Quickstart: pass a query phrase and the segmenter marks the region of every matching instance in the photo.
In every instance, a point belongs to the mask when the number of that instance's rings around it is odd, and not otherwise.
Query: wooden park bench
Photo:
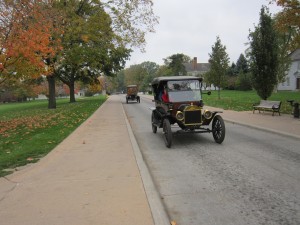
[[[280,113],[281,101],[275,101],[261,100],[259,104],[253,104],[253,113],[256,111],[254,110],[258,110],[260,114],[260,111],[271,111],[273,112],[272,116],[274,116],[275,111],[276,112],[280,115]]]

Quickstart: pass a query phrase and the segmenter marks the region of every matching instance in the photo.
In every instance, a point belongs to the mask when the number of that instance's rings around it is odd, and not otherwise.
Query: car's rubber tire
[[[157,126],[156,126],[153,124],[155,119],[154,114],[154,112],[152,112],[151,121],[152,127],[152,131],[153,133],[157,133]]]
[[[171,127],[169,119],[165,118],[163,121],[163,129],[164,139],[166,147],[170,148],[172,144],[172,134]]]
[[[126,96],[126,102],[128,105],[128,98]]]
[[[215,141],[215,142],[220,144],[224,141],[225,137],[225,125],[224,121],[220,115],[216,115],[213,119],[212,124],[212,134]]]

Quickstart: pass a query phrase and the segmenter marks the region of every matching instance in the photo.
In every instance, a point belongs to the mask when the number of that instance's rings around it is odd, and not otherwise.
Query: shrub
[[[252,90],[252,86],[251,75],[250,73],[240,73],[237,80],[236,84],[237,88],[237,90],[246,91]]]

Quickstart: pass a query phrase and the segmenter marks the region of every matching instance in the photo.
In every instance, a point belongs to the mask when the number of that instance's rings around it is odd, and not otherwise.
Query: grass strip
[[[100,106],[106,100],[105,96],[100,95],[100,96],[77,99],[77,103],[69,103],[69,99],[61,99],[57,100],[57,108],[49,110],[47,107],[49,102],[43,100],[20,103],[4,104],[0,105],[0,176],[4,176],[12,172],[17,167],[36,162],[52,150],[81,124],[97,110]]]
[[[260,98],[255,91],[245,91],[225,90],[221,90],[220,99],[218,99],[218,92],[213,90],[211,96],[203,95],[204,104],[209,106],[221,108],[225,110],[244,111],[252,111],[254,107],[252,107],[254,103],[260,103]],[[271,97],[267,100],[282,101],[280,112],[286,114],[291,114],[293,108],[287,100],[294,100],[300,104],[300,92],[282,91],[278,91],[277,93],[273,93]]]

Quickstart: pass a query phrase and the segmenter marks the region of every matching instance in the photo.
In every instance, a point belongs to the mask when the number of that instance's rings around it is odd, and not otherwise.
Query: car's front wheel
[[[155,124],[154,126],[155,118],[154,112],[152,112],[151,120],[152,128],[153,133],[157,133],[157,127]]]
[[[215,141],[215,142],[220,144],[224,141],[225,137],[225,124],[221,116],[217,115],[216,115],[213,120],[212,125],[212,131],[213,137]]]
[[[166,147],[170,148],[172,144],[172,134],[171,127],[169,119],[165,118],[163,122],[163,130],[165,143]]]

